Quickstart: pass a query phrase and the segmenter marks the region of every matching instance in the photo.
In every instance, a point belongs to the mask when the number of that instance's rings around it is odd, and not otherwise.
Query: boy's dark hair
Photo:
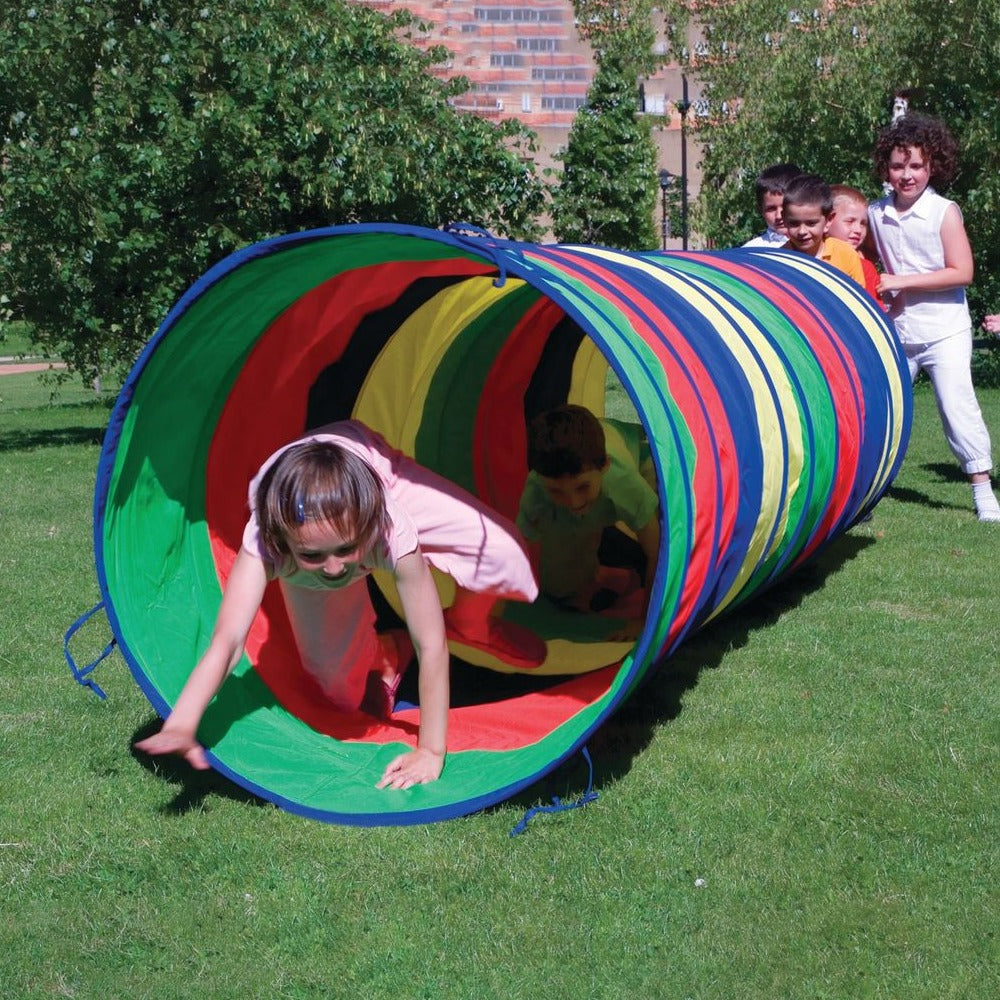
[[[766,194],[784,194],[788,183],[802,172],[798,166],[790,163],[775,163],[762,170],[756,179],[755,186],[757,206],[761,208]]]
[[[604,431],[598,419],[586,408],[575,404],[567,404],[542,413],[533,419],[529,428],[527,457],[529,469],[546,478],[559,478],[578,475],[584,472],[603,469],[607,461],[607,456]]]
[[[784,193],[784,206],[811,204],[819,205],[824,215],[829,216],[833,209],[833,198],[830,186],[820,176],[813,174],[801,174],[789,183]]]
[[[892,124],[881,130],[877,138],[873,156],[875,168],[880,180],[885,181],[888,177],[888,164],[894,150],[915,147],[921,149],[929,161],[930,173],[930,182],[938,191],[945,191],[954,178],[958,168],[958,144],[948,127],[941,120],[919,112],[907,112]]]

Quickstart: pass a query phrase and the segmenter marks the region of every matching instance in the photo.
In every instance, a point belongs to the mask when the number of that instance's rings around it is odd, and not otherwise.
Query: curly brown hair
[[[921,149],[929,160],[930,170],[930,183],[939,191],[945,190],[953,180],[958,170],[958,144],[947,125],[939,119],[922,113],[909,112],[879,132],[873,155],[876,172],[883,182],[888,178],[888,164],[894,150],[915,147]]]

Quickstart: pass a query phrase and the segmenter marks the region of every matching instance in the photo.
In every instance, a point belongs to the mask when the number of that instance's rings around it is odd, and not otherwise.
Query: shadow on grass
[[[201,808],[207,798],[224,798],[241,803],[260,806],[270,806],[267,801],[243,788],[213,769],[201,771],[195,769],[182,759],[172,755],[152,756],[135,749],[134,743],[158,732],[163,722],[156,716],[134,733],[130,742],[130,752],[134,759],[149,772],[177,788],[174,799],[159,808],[163,814],[180,816]]]
[[[105,428],[80,426],[46,430],[9,431],[0,435],[0,452],[79,445],[103,445]]]
[[[719,668],[727,654],[744,646],[755,631],[772,626],[785,614],[797,608],[806,596],[821,589],[829,578],[876,540],[871,537],[848,533],[839,538],[813,560],[786,578],[686,639],[679,648],[650,674],[619,710],[592,735],[587,744],[594,765],[594,787],[608,786],[629,773],[633,760],[644,751],[658,727],[680,716],[685,694],[696,686],[703,671]],[[508,800],[506,804],[530,808],[541,798],[547,802],[557,796],[568,804],[579,797],[588,784],[588,767],[581,754],[575,754],[540,781]]]
[[[951,503],[935,499],[920,491],[905,487],[894,485],[886,492],[888,497],[898,502],[918,505],[937,510],[969,510],[969,503]],[[929,462],[923,464],[921,468],[936,477],[939,482],[961,484],[967,482],[967,477],[956,464],[950,463]]]
[[[966,483],[968,478],[956,463],[934,462],[923,463],[922,468],[937,477],[939,481],[953,483]]]

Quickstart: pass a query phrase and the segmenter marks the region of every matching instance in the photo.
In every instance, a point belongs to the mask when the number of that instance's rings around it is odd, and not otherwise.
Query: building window
[[[541,99],[541,107],[545,110],[568,110],[575,111],[585,105],[587,99],[583,96],[543,96]]]
[[[475,20],[490,22],[559,23],[563,21],[564,13],[562,9],[556,8],[547,8],[537,9],[522,7],[476,7],[474,11]]]
[[[560,43],[559,39],[551,38],[517,38],[517,47],[519,50],[532,52],[554,52],[560,50]]]
[[[587,70],[582,67],[533,67],[531,74],[532,80],[547,81],[575,81],[586,80],[588,76]]]
[[[492,53],[490,56],[490,65],[493,67],[519,67],[524,65],[524,56],[518,53]]]

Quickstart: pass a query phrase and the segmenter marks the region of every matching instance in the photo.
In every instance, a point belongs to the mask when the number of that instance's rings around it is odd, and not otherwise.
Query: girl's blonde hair
[[[261,542],[280,572],[286,572],[291,565],[288,535],[306,522],[322,521],[329,524],[346,540],[355,541],[362,552],[368,551],[387,536],[391,526],[382,482],[369,464],[349,450],[329,441],[312,441],[295,445],[284,451],[264,473],[256,489],[255,506]]]

